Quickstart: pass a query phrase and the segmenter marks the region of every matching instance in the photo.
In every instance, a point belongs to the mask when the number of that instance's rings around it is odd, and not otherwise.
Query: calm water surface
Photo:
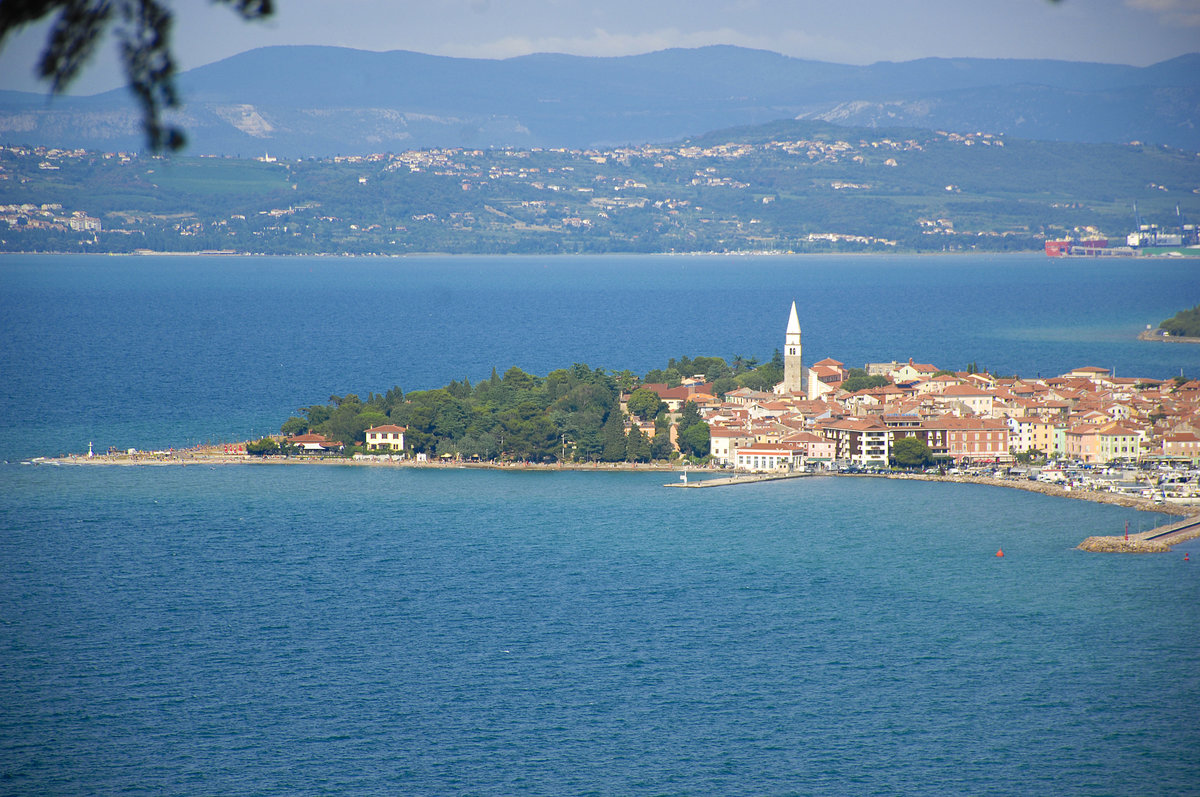
[[[1086,534],[1156,521],[1130,511],[991,488],[826,478],[706,491],[663,490],[664,474],[439,472],[383,469],[243,466],[227,468],[28,468],[18,470],[2,518],[0,609],[0,781],[10,793],[727,794],[963,793],[1194,794],[1200,773],[1195,756],[1199,572],[1176,555],[1133,558],[1086,555],[1071,548]]]
[[[520,473],[309,467],[59,468],[10,465],[0,470],[0,794],[30,794],[1112,794],[1197,794],[1200,565],[1177,554],[1131,558],[1085,555],[1072,549],[1084,536],[1157,525],[1159,516],[993,488],[825,478],[715,490],[665,490],[668,473]],[[573,362],[643,372],[683,353],[771,356],[793,297],[800,306],[807,360],[833,356],[851,365],[894,358],[1044,375],[1089,363],[1154,377],[1197,371],[1200,347],[1138,344],[1135,331],[1199,301],[1192,263],[1057,263],[1025,256],[989,258],[491,258],[363,259],[12,257],[0,258],[0,459],[118,445],[148,448],[269,432],[298,407],[344,393],[433,387],[516,365],[539,375]]]

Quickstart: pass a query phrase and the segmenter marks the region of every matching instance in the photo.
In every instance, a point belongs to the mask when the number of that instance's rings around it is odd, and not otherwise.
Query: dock
[[[722,477],[697,481],[681,481],[665,484],[664,487],[683,488],[707,488],[739,485],[799,478],[811,476],[814,474],[803,472],[797,473],[791,472],[783,473],[761,473],[743,474],[727,477]]]
[[[1169,552],[1172,545],[1200,537],[1200,515],[1193,515],[1184,519],[1163,525],[1147,531],[1125,536],[1093,536],[1086,539],[1077,547],[1081,550],[1096,552],[1145,553]]]

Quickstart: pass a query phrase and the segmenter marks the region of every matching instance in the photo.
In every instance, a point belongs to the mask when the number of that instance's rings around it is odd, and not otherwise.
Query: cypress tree
[[[602,460],[609,462],[619,462],[626,460],[627,446],[627,441],[624,429],[624,415],[617,407],[610,412],[602,432],[603,447]]]
[[[651,458],[651,448],[650,441],[638,426],[634,425],[631,429],[628,435],[627,442],[627,460],[633,462],[648,462]]]

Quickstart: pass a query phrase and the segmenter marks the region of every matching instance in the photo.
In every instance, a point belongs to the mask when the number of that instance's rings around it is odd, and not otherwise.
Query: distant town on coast
[[[1196,220],[1200,159],[1192,154],[1147,145],[1025,141],[991,133],[843,128],[824,123],[790,121],[711,134],[678,142],[591,149],[486,149],[448,148],[287,160],[265,152],[257,158],[189,157],[16,145],[0,146],[0,252],[36,252],[367,255],[776,252],[789,253],[1001,252],[1044,251],[1049,257],[1200,257]]]

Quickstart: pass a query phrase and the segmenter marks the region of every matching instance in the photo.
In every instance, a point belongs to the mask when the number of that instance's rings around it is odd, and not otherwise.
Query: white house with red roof
[[[405,444],[404,435],[407,427],[389,424],[369,428],[365,432],[365,440],[367,451],[391,451],[396,452],[403,451]]]
[[[1086,379],[1094,383],[1099,384],[1108,382],[1110,374],[1109,369],[1091,366],[1072,369],[1061,377],[1068,379]]]
[[[938,369],[933,364],[915,363],[911,357],[908,362],[892,370],[888,375],[895,381],[920,381],[932,378]]]

